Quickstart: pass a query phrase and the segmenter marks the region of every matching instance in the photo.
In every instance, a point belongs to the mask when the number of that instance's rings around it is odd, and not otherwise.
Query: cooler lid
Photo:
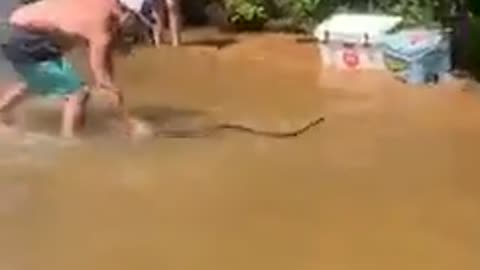
[[[413,58],[421,56],[437,48],[439,44],[443,41],[445,37],[443,31],[439,30],[429,30],[421,28],[414,29],[404,30],[394,34],[388,35],[384,39],[384,49],[387,53],[389,52],[407,58]]]
[[[314,31],[315,37],[321,41],[330,40],[359,43],[365,42],[366,37],[370,43],[375,42],[379,42],[382,35],[398,26],[402,21],[402,17],[398,16],[393,16],[381,14],[346,13],[338,13],[331,16],[316,27]]]

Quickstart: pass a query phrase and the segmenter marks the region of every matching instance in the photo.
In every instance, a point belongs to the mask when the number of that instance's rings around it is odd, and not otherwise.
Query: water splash
[[[0,154],[0,166],[19,165],[48,165],[53,163],[58,157],[61,151],[68,147],[72,147],[77,144],[73,141],[68,141],[49,134],[30,132],[25,133],[11,134],[0,134]]]

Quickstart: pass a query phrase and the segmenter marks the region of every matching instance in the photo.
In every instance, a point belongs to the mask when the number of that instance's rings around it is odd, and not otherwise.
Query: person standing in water
[[[154,42],[157,47],[163,42],[166,27],[165,23],[165,19],[168,19],[171,36],[171,45],[175,47],[179,46],[181,43],[181,28],[182,22],[180,8],[180,0],[145,0],[141,13],[140,14],[144,17],[142,18],[151,28]]]
[[[113,83],[112,43],[122,23],[131,14],[140,13],[144,0],[41,0],[36,2],[20,6],[11,13],[8,20],[9,36],[5,44],[1,44],[4,57],[10,62],[19,79],[14,81],[1,91],[0,104],[0,124],[4,127],[8,126],[5,116],[26,97],[32,95],[60,97],[64,100],[61,135],[68,138],[74,137],[77,129],[81,127],[84,119],[85,105],[88,98],[89,88],[64,56],[69,50],[75,47],[86,45],[88,52],[89,65],[94,79],[94,89],[107,90],[113,98],[115,107],[123,109],[123,94]]]

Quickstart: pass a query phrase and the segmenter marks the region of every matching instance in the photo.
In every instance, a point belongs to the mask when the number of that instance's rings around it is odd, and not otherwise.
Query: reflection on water
[[[321,114],[326,115],[326,123],[296,139],[278,140],[232,133],[200,139],[158,139],[131,145],[110,131],[110,116],[98,110],[91,111],[87,132],[93,138],[76,147],[53,147],[45,142],[26,149],[37,149],[34,160],[54,160],[41,166],[31,166],[27,163],[0,164],[0,269],[250,269],[478,269],[480,245],[480,173],[477,169],[480,131],[480,101],[469,93],[441,89],[431,90],[409,89],[389,80],[370,77],[336,88],[326,87],[328,77],[318,78],[315,50],[306,44],[298,45],[282,37],[267,36],[238,42],[222,50],[190,47],[178,49],[141,50],[134,57],[121,60],[118,79],[124,89],[132,112],[157,122],[186,125],[193,119],[207,117],[237,121],[265,129],[283,129],[297,126]],[[58,128],[58,112],[37,109],[28,122],[34,132],[49,134]],[[16,154],[2,145],[4,156]]]

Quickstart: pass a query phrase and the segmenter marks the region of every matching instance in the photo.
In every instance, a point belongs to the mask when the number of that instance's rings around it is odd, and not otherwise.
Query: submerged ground
[[[138,49],[132,57],[119,60],[118,81],[126,91],[130,110],[140,116],[148,115],[170,125],[187,125],[199,117],[241,122],[258,128],[279,130],[297,127],[323,114],[328,121],[297,139],[278,140],[226,132],[207,138],[185,139],[158,139],[133,145],[111,134],[105,135],[105,117],[94,111],[88,129],[90,140],[81,147],[59,147],[46,141],[3,146],[0,169],[0,270],[40,270],[207,269],[313,269],[436,269],[480,269],[480,158],[480,100],[474,91],[458,83],[432,88],[410,88],[395,81],[387,75],[369,74],[338,75],[322,72],[315,45],[296,41],[295,37],[282,35],[224,36],[210,30],[187,32],[189,43],[183,48]],[[28,115],[30,127],[40,133],[57,131],[58,112],[30,107],[36,113]]]

